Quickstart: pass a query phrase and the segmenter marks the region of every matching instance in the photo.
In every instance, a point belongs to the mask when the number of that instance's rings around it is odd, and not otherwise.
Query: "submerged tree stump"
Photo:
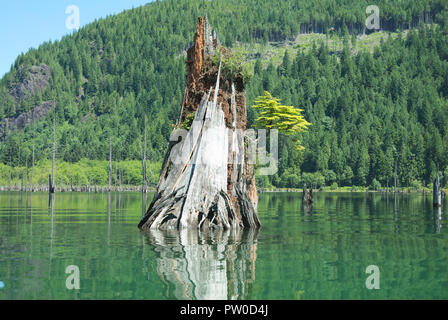
[[[303,205],[310,206],[312,206],[314,202],[314,199],[313,190],[311,187],[308,191],[306,184],[304,184],[303,189],[302,197]]]
[[[173,132],[161,172],[155,197],[139,225],[141,230],[164,230],[188,228],[205,229],[224,228],[260,228],[260,223],[256,211],[258,199],[254,176],[254,165],[249,162],[248,143],[245,133],[247,126],[245,93],[243,77],[239,74],[231,78],[221,72],[221,65],[217,66],[212,62],[213,55],[227,50],[220,45],[218,37],[212,35],[207,18],[198,18],[197,29],[193,47],[188,50],[187,59],[187,83],[178,126],[194,113],[194,119],[188,131],[177,130]]]
[[[439,175],[437,172],[437,176],[435,180],[434,179],[433,190],[433,204],[434,208],[438,208],[441,207],[442,203],[442,194],[440,186],[440,180]]]

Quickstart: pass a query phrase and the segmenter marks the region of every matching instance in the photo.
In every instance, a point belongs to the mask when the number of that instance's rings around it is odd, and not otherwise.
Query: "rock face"
[[[48,85],[49,81],[51,77],[51,70],[47,65],[43,64],[39,66],[32,66],[25,70],[24,66],[20,66],[18,72],[18,77],[20,81],[14,85],[9,89],[10,93],[14,98],[17,103],[21,100],[28,98],[31,95],[39,91],[43,91]]]
[[[51,76],[51,70],[47,65],[43,64],[39,66],[32,66],[26,69],[22,66],[20,66],[17,74],[18,82],[11,86],[9,93],[15,102],[17,108],[20,102],[39,92],[43,92],[49,84]],[[23,113],[15,117],[0,119],[0,139],[5,140],[13,130],[22,131],[28,123],[30,124],[43,118],[53,109],[56,104],[54,101],[45,101],[40,105],[34,106],[31,110],[26,113]]]
[[[156,194],[145,216],[138,226],[143,230],[156,229],[164,230],[188,228],[207,229],[224,228],[260,228],[256,210],[258,202],[254,176],[254,165],[249,161],[248,148],[248,139],[245,135],[247,124],[245,90],[242,76],[236,75],[232,80],[222,76],[221,69],[212,62],[212,58],[215,53],[227,51],[220,44],[217,36],[212,36],[207,19],[198,18],[197,28],[194,44],[187,52],[187,83],[179,123],[183,122],[190,114],[194,114],[194,120],[188,132],[174,131],[162,169]]]
[[[31,124],[35,121],[37,121],[43,118],[55,107],[56,103],[52,101],[47,101],[38,106],[34,107],[33,109],[14,118],[5,118],[0,121],[0,137],[5,140],[11,132],[16,129],[20,131],[24,129],[26,125]]]

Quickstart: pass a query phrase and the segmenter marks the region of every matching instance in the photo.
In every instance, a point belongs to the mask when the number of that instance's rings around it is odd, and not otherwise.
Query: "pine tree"
[[[305,120],[301,112],[304,110],[289,106],[280,105],[280,100],[273,97],[268,91],[264,91],[264,96],[259,97],[255,100],[256,104],[252,108],[262,111],[256,120],[255,125],[260,128],[275,129],[279,130],[280,133],[287,135],[294,135],[306,131],[311,124]],[[294,147],[298,150],[305,150],[296,136],[294,139]]]

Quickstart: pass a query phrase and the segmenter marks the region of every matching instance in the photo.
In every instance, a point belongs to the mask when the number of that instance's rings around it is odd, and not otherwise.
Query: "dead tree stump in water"
[[[303,189],[302,199],[303,203],[304,206],[308,206],[309,207],[313,205],[314,201],[313,189],[311,187],[308,191],[306,184],[304,184]]]
[[[187,132],[173,131],[167,154],[163,163],[156,194],[146,214],[138,225],[141,230],[164,230],[188,228],[205,229],[221,228],[226,229],[243,227],[252,228],[260,228],[256,209],[258,201],[254,175],[254,165],[250,164],[246,137],[244,133],[247,128],[246,105],[244,82],[241,73],[231,77],[221,74],[221,66],[213,65],[212,58],[216,52],[227,52],[221,45],[218,38],[212,35],[207,19],[199,18],[193,47],[188,50],[187,59],[187,84],[181,110],[179,124],[183,123],[189,115],[194,114],[194,120]]]
[[[434,179],[433,190],[433,204],[434,208],[438,208],[441,207],[442,203],[442,193],[440,187],[440,181],[439,174],[437,174],[437,176],[435,180]]]

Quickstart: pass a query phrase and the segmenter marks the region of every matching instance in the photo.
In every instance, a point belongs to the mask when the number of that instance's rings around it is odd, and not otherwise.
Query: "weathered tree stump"
[[[306,184],[304,184],[303,188],[302,199],[302,203],[305,208],[310,208],[313,206],[314,200],[313,190],[311,187],[308,191]]]
[[[440,181],[439,174],[437,174],[437,176],[435,180],[434,179],[433,190],[433,204],[434,208],[438,208],[441,207],[442,203],[442,194],[440,186]]]
[[[190,114],[194,114],[194,120],[188,132],[179,130],[173,132],[166,156],[162,168],[155,197],[139,225],[142,230],[164,230],[188,228],[207,229],[221,228],[225,229],[245,227],[252,228],[260,228],[256,209],[258,200],[254,176],[254,165],[248,161],[247,138],[244,133],[247,127],[245,91],[243,78],[240,74],[230,78],[221,72],[221,64],[219,68],[211,61],[214,53],[227,51],[220,44],[217,36],[212,36],[207,19],[198,18],[197,29],[193,47],[188,50],[187,59],[187,84],[178,125],[185,121]]]

